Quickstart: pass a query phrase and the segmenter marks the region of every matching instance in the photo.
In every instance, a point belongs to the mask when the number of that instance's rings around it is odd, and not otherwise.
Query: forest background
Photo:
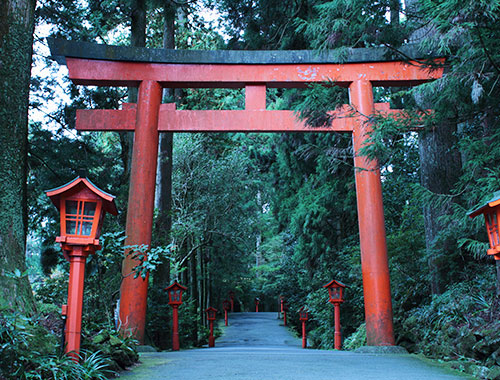
[[[335,49],[340,60],[350,48],[384,46],[395,53],[403,45],[412,42],[431,55],[447,57],[444,78],[415,88],[374,89],[375,99],[410,111],[405,123],[374,117],[373,143],[365,153],[380,160],[397,344],[413,352],[449,362],[452,366],[485,379],[500,379],[500,263],[486,256],[487,242],[483,220],[469,220],[467,212],[500,188],[500,150],[496,146],[500,132],[498,102],[500,91],[500,1],[467,0],[380,0],[243,0],[199,1],[163,0],[8,0],[0,6],[0,136],[2,154],[0,200],[0,288],[0,378],[56,378],[57,373],[103,378],[138,359],[132,342],[117,335],[114,313],[119,293],[132,139],[130,133],[82,133],[74,130],[76,108],[119,108],[121,103],[136,101],[135,88],[78,88],[56,74],[61,69],[43,50],[46,36],[108,44],[184,49]],[[333,348],[333,314],[322,286],[334,278],[350,286],[341,311],[346,350],[365,344],[362,285],[351,138],[343,134],[215,134],[162,134],[158,166],[155,229],[147,266],[151,273],[148,306],[147,343],[159,349],[170,349],[169,312],[163,289],[174,279],[189,287],[181,315],[182,347],[204,345],[207,333],[203,310],[210,305],[218,307],[232,289],[242,310],[250,310],[257,296],[265,310],[277,310],[279,294],[287,298],[294,327],[298,326],[297,310],[305,304],[311,312],[309,340],[313,348]],[[87,176],[103,189],[117,195],[120,216],[106,218],[102,250],[88,260],[84,312],[84,360],[76,366],[59,355],[60,309],[65,300],[68,266],[54,242],[58,232],[58,216],[43,191],[67,182],[78,175]],[[295,109],[312,127],[330,122],[325,112],[349,101],[345,89],[316,86],[302,90],[267,89],[267,109]],[[244,90],[189,89],[164,92],[164,102],[177,102],[177,109],[244,109]],[[414,127],[422,121],[410,116],[413,112],[431,108],[435,111],[418,133]],[[33,45],[37,69],[30,74]],[[209,13],[216,16],[212,23],[205,19]]]

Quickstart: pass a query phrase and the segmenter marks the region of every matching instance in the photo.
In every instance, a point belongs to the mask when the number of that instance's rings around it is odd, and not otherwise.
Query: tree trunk
[[[131,11],[131,30],[130,45],[134,47],[145,47],[146,43],[146,0],[132,0]],[[124,184],[129,182],[134,136],[133,132],[119,132],[121,147],[121,157],[124,169],[122,180]],[[128,103],[136,103],[137,99],[138,89],[134,87],[130,87],[128,90]]]
[[[452,123],[440,125],[433,130],[421,133],[419,140],[419,151],[421,166],[421,185],[433,193],[445,195],[450,193],[461,173],[461,155],[455,147],[455,139],[456,125]],[[441,280],[443,268],[441,262],[451,255],[456,247],[453,242],[438,239],[440,231],[445,227],[438,219],[449,212],[452,200],[438,205],[425,205],[423,210],[424,218],[427,258],[430,274],[430,286],[432,294],[440,294],[442,290]]]
[[[400,0],[391,0],[390,3],[390,20],[391,24],[399,24],[400,22],[400,14],[401,7]]]
[[[190,256],[191,278],[191,295],[193,300],[195,304],[195,311],[197,311],[199,307],[198,296],[199,298],[198,291],[198,287],[197,264],[197,257],[195,252]],[[198,345],[198,328],[196,323],[194,327],[193,335],[195,339],[195,344]]]
[[[36,308],[28,277],[22,275],[26,269],[25,254],[27,227],[27,196],[26,192],[27,170],[27,146],[28,124],[29,88],[31,72],[35,0],[3,0],[0,4],[0,148],[2,155],[0,162],[0,176],[2,183],[0,191],[0,287],[2,291],[0,298],[4,298],[12,309],[29,314]],[[13,274],[18,269],[17,275]]]
[[[173,141],[173,132],[160,133],[156,193],[155,201],[158,212],[157,218],[155,224],[155,245],[168,245],[170,241],[170,234],[172,223],[171,213],[172,201],[172,163]],[[170,2],[164,6],[164,30],[163,47],[166,49],[175,49],[175,29],[176,5]],[[153,279],[155,286],[162,286],[170,281],[170,264],[169,260],[164,260],[159,266]],[[174,93],[172,89],[164,89],[164,101],[172,101]]]

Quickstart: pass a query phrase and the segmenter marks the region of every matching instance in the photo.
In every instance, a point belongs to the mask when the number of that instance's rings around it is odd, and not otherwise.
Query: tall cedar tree
[[[2,181],[0,188],[0,287],[7,302],[12,308],[29,313],[34,309],[33,295],[28,279],[24,274],[26,269],[25,256],[27,225],[27,198],[26,191],[27,169],[28,102],[32,55],[32,45],[33,41],[35,0],[7,0],[0,3],[0,79],[0,149],[2,155],[0,162],[0,177]]]

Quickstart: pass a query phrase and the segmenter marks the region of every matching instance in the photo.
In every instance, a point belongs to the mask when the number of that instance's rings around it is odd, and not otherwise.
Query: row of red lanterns
[[[334,348],[341,351],[342,345],[341,340],[340,317],[340,304],[344,302],[346,285],[336,280],[332,280],[327,284],[322,287],[327,289],[329,293],[329,302],[334,305],[334,317],[335,323],[334,344]],[[299,319],[302,324],[302,348],[307,348],[306,322],[309,318],[309,312],[305,306],[302,306],[299,310]],[[287,323],[287,316],[288,306],[284,297],[280,296],[281,313],[283,314],[284,324],[286,327]]]
[[[46,191],[47,195],[60,212],[60,235],[56,239],[61,245],[64,255],[70,264],[67,305],[63,305],[63,313],[67,318],[65,331],[66,351],[76,361],[79,355],[83,297],[83,289],[86,257],[100,249],[99,239],[104,216],[106,212],[117,216],[118,212],[114,201],[115,197],[99,188],[86,178],[77,177],[72,181],[60,187]],[[500,260],[500,190],[492,198],[475,210],[468,214],[471,218],[483,214],[485,219],[490,247],[487,253],[493,256],[496,260]],[[329,289],[330,301],[335,307],[335,347],[340,341],[340,323],[339,306],[343,301],[344,285],[335,280],[324,286]],[[175,283],[168,287],[170,303],[174,309],[174,317],[178,323],[177,309],[182,301],[182,292],[187,288]],[[215,320],[216,310],[211,307],[206,310],[209,321]],[[230,299],[231,311],[234,311],[234,293],[230,292]],[[282,313],[287,309],[282,299]],[[256,298],[256,312],[260,301]],[[178,330],[176,339],[178,348]]]

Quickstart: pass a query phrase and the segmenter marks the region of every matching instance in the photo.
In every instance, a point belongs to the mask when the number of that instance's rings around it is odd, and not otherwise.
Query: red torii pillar
[[[368,345],[394,345],[391,298],[380,175],[377,162],[358,155],[359,149],[365,144],[371,128],[366,119],[377,109],[389,112],[387,105],[374,105],[372,86],[413,85],[441,77],[442,70],[431,73],[422,68],[401,62],[379,62],[342,64],[318,64],[313,67],[282,64],[251,65],[245,64],[172,64],[94,60],[67,58],[70,78],[77,84],[118,86],[139,84],[138,106],[127,105],[124,110],[84,110],[77,112],[77,130],[134,130],[136,134],[134,143],[127,223],[128,244],[151,244],[158,131],[183,132],[198,132],[202,131],[225,132],[245,131],[250,132],[353,132],[354,155],[357,198]],[[349,105],[337,112],[331,128],[308,128],[296,119],[293,111],[265,111],[265,85],[276,87],[300,87],[313,82],[322,82],[328,78],[335,78],[337,84],[349,87],[351,105],[357,112],[355,117],[351,117]],[[241,87],[246,86],[246,109],[241,111],[177,111],[172,103],[160,105],[161,87],[170,85],[174,87]],[[130,272],[135,262],[126,256],[123,266],[124,279],[121,290],[120,314],[122,329],[130,331],[139,341],[143,341],[146,309],[147,281],[140,278],[134,279]]]
[[[350,103],[362,116],[358,119],[353,132],[354,159],[359,231],[360,237],[361,260],[365,306],[365,317],[367,333],[367,341],[372,345],[379,346],[394,345],[393,321],[389,271],[387,253],[385,224],[380,173],[378,162],[357,154],[365,144],[369,134],[372,130],[371,125],[367,122],[366,117],[372,115],[374,111],[373,91],[371,82],[362,79],[353,82],[349,87]]]

